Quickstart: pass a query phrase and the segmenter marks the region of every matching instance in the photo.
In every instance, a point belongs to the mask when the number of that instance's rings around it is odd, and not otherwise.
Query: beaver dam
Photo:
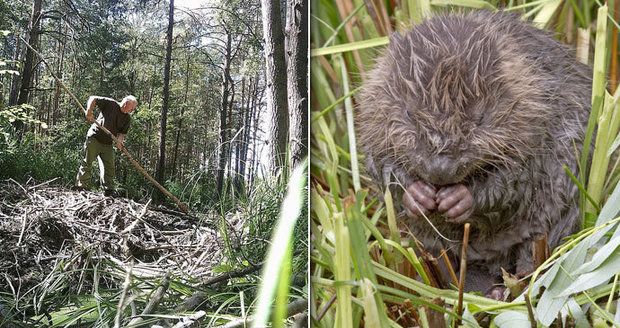
[[[0,326],[61,326],[91,321],[88,325],[107,322],[144,324],[161,322],[161,318],[150,316],[158,307],[189,314],[185,316],[168,316],[166,326],[181,322],[188,323],[206,314],[193,311],[199,304],[204,309],[219,303],[209,298],[210,292],[235,275],[216,276],[213,271],[225,257],[223,241],[234,245],[244,238],[242,230],[243,223],[239,215],[226,219],[227,223],[215,228],[216,215],[191,216],[127,199],[106,197],[96,192],[77,192],[53,186],[49,183],[20,183],[9,180],[0,182],[0,243],[3,249],[0,253]],[[259,266],[250,266],[238,276],[259,270]]]

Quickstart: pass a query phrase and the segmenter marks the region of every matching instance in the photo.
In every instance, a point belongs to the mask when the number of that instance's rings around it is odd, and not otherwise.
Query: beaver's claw
[[[442,187],[437,193],[436,201],[437,205],[437,210],[445,216],[449,222],[458,223],[462,223],[469,218],[473,210],[473,196],[467,187],[462,184],[453,185]]]
[[[423,181],[416,181],[407,187],[407,188],[403,196],[403,204],[405,205],[408,216],[414,218],[418,218],[422,216],[422,214],[427,215],[438,207],[435,200],[436,196],[436,188],[433,186]]]

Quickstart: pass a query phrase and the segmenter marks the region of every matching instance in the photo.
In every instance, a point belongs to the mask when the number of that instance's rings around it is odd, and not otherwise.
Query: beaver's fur
[[[387,173],[393,174],[405,187],[419,180],[438,187],[453,184],[464,184],[474,198],[471,214],[466,221],[472,224],[468,256],[468,289],[484,290],[499,279],[501,267],[513,272],[529,272],[533,269],[531,242],[545,234],[552,248],[578,227],[578,191],[561,166],[565,165],[577,174],[577,155],[581,150],[583,137],[591,105],[591,69],[575,59],[573,50],[555,40],[550,33],[531,26],[512,14],[480,11],[466,14],[452,14],[430,18],[407,32],[392,34],[388,49],[378,58],[375,68],[366,77],[359,99],[356,123],[360,143],[365,153],[369,172],[383,184]],[[443,240],[424,218],[410,219],[401,211],[401,217],[416,237],[429,249],[450,248],[457,257],[460,245]],[[449,239],[462,240],[463,224],[449,223],[436,211],[429,216],[438,231]]]

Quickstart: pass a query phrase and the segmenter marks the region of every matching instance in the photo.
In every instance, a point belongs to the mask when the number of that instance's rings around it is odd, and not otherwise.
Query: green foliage
[[[606,90],[606,69],[605,56],[611,49],[606,43],[607,36],[608,14],[607,6],[603,6],[598,9],[596,46],[595,51],[593,89],[592,101],[593,105],[588,130],[590,137],[597,130],[590,167],[586,170],[588,151],[582,153],[582,186],[587,181],[587,194],[581,198],[581,207],[585,215],[584,228],[574,239],[557,250],[548,261],[535,272],[527,295],[533,300],[541,285],[546,288],[539,297],[536,309],[537,318],[543,325],[550,325],[561,311],[567,312],[562,308],[575,303],[576,297],[585,295],[592,306],[592,312],[598,315],[603,321],[614,322],[608,305],[604,311],[595,301],[597,291],[610,288],[609,281],[620,272],[620,252],[619,244],[620,226],[617,217],[620,212],[620,206],[617,200],[620,194],[620,185],[613,179],[614,171],[608,169],[614,151],[613,140],[617,138],[620,123],[619,88],[613,98]],[[609,295],[609,303],[614,297],[613,288]],[[609,189],[614,189],[611,194],[605,194]]]
[[[15,124],[35,124],[40,125],[42,129],[47,129],[47,124],[34,118],[31,113],[36,110],[33,106],[26,104],[6,107],[2,98],[0,100],[0,154],[13,152],[17,145],[16,141],[12,138],[11,133]],[[15,64],[15,61],[4,59],[2,54],[0,54],[0,87],[2,87],[2,77],[9,75],[19,76],[19,72],[13,69],[9,68],[9,64]],[[6,37],[12,33],[7,30],[0,30],[0,34],[4,37]],[[4,8],[4,3],[0,3],[0,9]]]
[[[0,107],[0,157],[4,153],[14,153],[17,147],[17,141],[12,136],[13,125],[19,122],[26,124],[31,124],[38,125],[43,129],[47,129],[48,127],[46,123],[34,118],[29,112],[36,110],[33,106],[26,104],[21,104],[23,105],[11,106],[4,109]]]
[[[237,198],[224,198],[218,203],[221,218],[220,229],[223,235],[227,236],[226,251],[227,257],[232,265],[242,265],[246,261],[257,264],[256,259],[264,259],[269,245],[268,241],[271,237],[277,224],[281,207],[281,201],[284,197],[286,190],[286,183],[275,179],[257,180],[251,192],[247,195],[241,195]],[[295,271],[304,270],[307,265],[307,249],[308,245],[307,234],[307,223],[300,219],[294,227],[293,251],[295,255]],[[228,225],[237,223],[239,219],[243,219],[243,235],[238,235],[226,233],[229,229]],[[301,209],[300,217],[307,217],[307,206]],[[250,235],[253,238],[247,239]]]
[[[30,4],[28,2],[16,1],[10,1],[2,0],[0,3],[0,30],[8,30],[12,31],[16,30],[16,26],[27,26],[28,22],[28,15],[27,15]]]
[[[23,105],[12,106],[7,108],[0,111],[0,124],[7,125],[7,123],[15,123],[16,121],[20,121],[25,123],[29,123],[40,124],[43,129],[47,129],[47,124],[41,121],[34,118],[28,114],[28,111],[36,109],[32,106],[27,104],[21,104]]]
[[[17,64],[17,62],[15,61],[3,59],[0,58],[0,76],[9,74],[14,75],[19,75],[19,72],[15,70],[11,69],[4,69],[10,64]],[[8,31],[0,31],[0,34],[4,34],[4,36],[8,35]]]
[[[21,145],[13,140],[13,146],[6,152],[0,152],[0,166],[4,167],[0,172],[0,179],[6,179],[11,178],[22,181],[32,178],[38,181],[47,181],[58,177],[62,183],[70,185],[74,183],[75,176],[82,156],[81,149],[83,141],[83,137],[78,138],[71,138],[66,126],[56,126],[48,130],[50,135],[43,140],[37,139],[33,133],[28,133],[24,136]]]

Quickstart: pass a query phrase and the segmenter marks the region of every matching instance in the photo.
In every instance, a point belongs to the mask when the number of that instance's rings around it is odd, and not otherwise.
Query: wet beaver
[[[369,173],[380,182],[397,181],[407,190],[402,197],[400,217],[428,250],[451,249],[458,258],[458,243],[446,241],[438,232],[450,240],[461,240],[464,221],[472,224],[468,256],[467,290],[488,291],[492,284],[500,281],[501,267],[511,272],[526,273],[533,270],[531,241],[546,235],[552,248],[578,227],[578,191],[561,166],[566,164],[574,174],[578,171],[576,154],[580,151],[591,104],[591,68],[576,61],[572,50],[553,39],[550,33],[535,28],[520,20],[517,15],[479,11],[466,14],[453,14],[431,18],[405,33],[392,35],[389,46],[368,75],[360,94],[356,125],[359,141],[365,153]],[[435,229],[422,215],[427,213]]]

